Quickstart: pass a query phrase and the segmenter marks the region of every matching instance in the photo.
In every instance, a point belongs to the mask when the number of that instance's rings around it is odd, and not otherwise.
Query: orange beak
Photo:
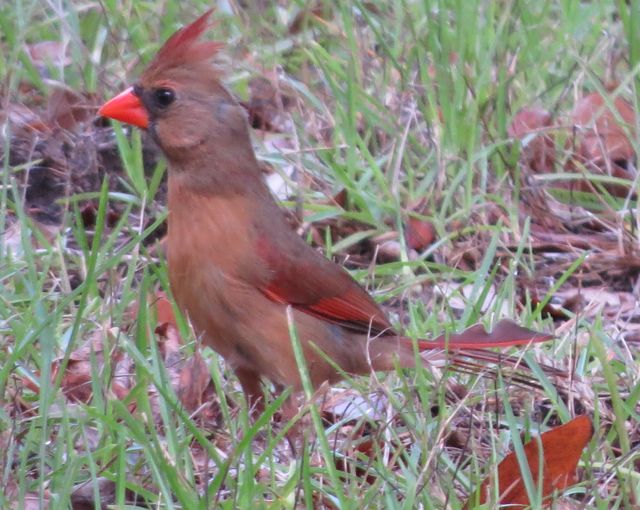
[[[110,118],[142,128],[146,129],[149,124],[149,119],[148,114],[141,101],[133,92],[133,87],[130,87],[107,102],[98,110],[98,115]]]

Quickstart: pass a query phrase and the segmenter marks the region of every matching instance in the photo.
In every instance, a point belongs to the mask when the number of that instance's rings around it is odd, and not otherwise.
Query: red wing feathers
[[[320,254],[304,244],[302,240],[286,251],[277,249],[272,241],[263,236],[259,241],[257,252],[270,268],[270,280],[260,289],[268,298],[279,303],[288,304],[299,310],[350,329],[373,336],[394,333],[384,313],[366,291],[341,267],[326,259]]]
[[[299,238],[285,250],[277,248],[278,244],[265,236],[259,239],[257,253],[267,264],[270,270],[270,280],[259,289],[270,299],[279,303],[290,305],[309,314],[371,336],[396,334],[384,313],[366,291],[356,283],[344,269],[328,260],[308,246]],[[513,346],[546,341],[553,337],[520,326],[509,320],[501,320],[489,334],[482,325],[475,325],[458,334],[445,334],[433,340],[419,340],[418,345],[420,350],[441,349],[455,350]]]

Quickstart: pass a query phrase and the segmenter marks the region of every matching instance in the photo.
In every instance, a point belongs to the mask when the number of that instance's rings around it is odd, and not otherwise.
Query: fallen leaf
[[[9,131],[4,129],[5,124],[11,125],[11,133],[14,138],[17,133],[27,136],[33,133],[50,133],[50,127],[43,118],[32,109],[20,103],[9,103],[4,109],[0,111],[0,127],[3,127],[3,131]]]
[[[198,349],[196,349],[193,354],[184,364],[179,376],[176,392],[185,409],[190,412],[195,411],[205,400],[205,392],[212,381],[208,366],[202,357]]]
[[[95,359],[97,373],[101,373],[104,362],[103,331],[97,329],[85,342],[69,355],[69,359],[60,383],[60,388],[68,399],[75,402],[82,402],[87,403],[91,400],[93,393],[93,389],[91,383],[93,370],[92,363],[92,355]],[[60,369],[60,365],[61,359],[56,359],[52,365],[51,379],[55,380]]]
[[[46,77],[46,66],[51,65],[56,67],[69,65],[73,62],[67,53],[67,45],[62,42],[49,40],[26,45],[26,51],[34,66],[38,67],[42,75]]]
[[[327,204],[332,205],[336,205],[344,209],[347,207],[348,201],[348,192],[346,188],[343,188],[328,200],[326,202]]]
[[[48,124],[52,126],[57,126],[69,131],[82,131],[88,124],[94,120],[98,107],[98,101],[95,95],[78,93],[62,84],[57,84],[51,87],[52,91],[48,99],[46,117]]]
[[[45,495],[41,501],[40,495],[36,492],[27,492],[24,496],[20,501],[15,501],[11,508],[13,509],[28,510],[47,510],[51,508],[50,503],[50,495],[48,491],[45,491]]]
[[[311,26],[313,21],[325,20],[330,19],[331,12],[321,5],[316,5],[309,8],[305,8],[299,11],[290,23],[288,27],[288,31],[292,35],[298,34],[303,30]]]
[[[540,310],[541,315],[551,318],[554,321],[567,321],[571,319],[571,315],[564,311],[561,307],[550,304],[552,303],[547,302]],[[531,290],[530,304],[532,308],[538,307],[541,303],[539,298],[535,289]]]
[[[177,335],[177,323],[172,305],[167,296],[163,291],[158,291],[155,295],[149,297],[148,303],[151,313],[155,313],[156,325],[156,333],[162,337],[166,337],[166,330],[167,326],[173,326],[176,330]],[[139,303],[136,301],[127,308],[127,317],[129,321],[135,321],[139,312]],[[179,344],[183,343],[180,339]],[[166,354],[163,351],[163,356]]]
[[[116,495],[116,483],[113,481],[104,477],[98,477],[97,479],[77,484],[73,487],[72,493],[70,498],[73,510],[92,510],[96,508],[95,503],[95,496],[96,490],[98,491],[101,508],[106,508],[115,503]]]
[[[155,307],[157,315],[157,321],[158,325],[166,323],[170,324],[177,328],[177,323],[173,309],[172,305],[165,293],[160,290],[157,294],[157,298],[153,304],[153,307]]]
[[[155,332],[158,336],[158,347],[170,375],[170,379],[178,381],[178,371],[182,365],[183,361],[183,354],[181,348],[184,342],[179,333],[177,327],[169,322],[160,323],[155,329]]]
[[[555,162],[555,144],[549,129],[554,125],[552,115],[547,111],[540,108],[523,108],[514,117],[508,129],[509,136],[520,140],[522,145],[521,152],[521,160],[523,164],[535,172],[546,173],[554,171]]]
[[[408,247],[418,252],[422,252],[432,244],[436,238],[436,231],[433,223],[421,217],[410,215],[409,216],[405,226],[405,239]],[[422,210],[421,214],[427,214],[427,210]]]
[[[198,417],[204,422],[212,423],[218,415],[219,409],[217,395],[211,377],[208,365],[202,357],[197,344],[192,355],[183,348],[184,343],[177,328],[175,316],[170,302],[163,292],[157,292],[157,298],[152,305],[156,308],[158,325],[155,329],[158,339],[159,350],[162,355],[170,383],[185,409],[190,413],[198,412]],[[158,411],[157,400],[157,394],[150,390],[152,409]],[[159,411],[153,414],[160,419]]]
[[[571,120],[576,130],[576,136],[572,143],[574,147],[574,157],[567,162],[567,171],[580,171],[583,166],[589,172],[599,175],[607,175],[632,181],[636,177],[635,164],[635,151],[628,135],[635,136],[636,115],[630,103],[621,97],[611,98],[607,101],[598,91],[585,96],[577,102],[571,114]],[[610,194],[624,198],[630,191],[630,185],[612,184],[603,184]],[[581,191],[592,191],[593,187],[588,181],[578,182],[577,189]]]
[[[544,433],[538,438],[534,438],[523,447],[532,477],[536,480],[542,456],[543,467],[542,494],[543,498],[547,498],[556,490],[562,490],[578,482],[576,472],[577,464],[583,450],[593,435],[593,428],[590,418],[585,415],[574,418],[569,422]],[[528,507],[530,503],[515,452],[511,452],[497,467],[499,504],[515,508]],[[488,503],[494,490],[495,479],[491,475],[481,483],[479,490],[468,500],[465,509]],[[546,506],[552,501],[547,501]]]
[[[294,93],[281,81],[275,77],[273,81],[265,77],[261,76],[250,79],[249,85],[250,95],[248,102],[242,104],[248,112],[249,124],[256,130],[280,133],[291,132],[293,127],[290,118],[286,113],[295,103]]]
[[[607,101],[600,93],[595,92],[585,96],[576,103],[571,114],[572,123],[584,133],[584,140],[580,149],[583,156],[592,160],[601,162],[606,159],[617,160],[632,160],[636,153],[626,133],[632,134],[635,128],[636,118],[634,110],[630,103],[621,97],[612,98]],[[620,119],[624,125],[620,124],[616,117]],[[616,110],[612,111],[611,106]]]

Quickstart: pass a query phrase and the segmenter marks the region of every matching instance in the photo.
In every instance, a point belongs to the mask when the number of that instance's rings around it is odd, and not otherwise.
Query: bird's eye
[[[156,105],[161,108],[165,108],[169,106],[175,99],[175,93],[172,89],[166,88],[160,88],[155,90],[153,95]]]

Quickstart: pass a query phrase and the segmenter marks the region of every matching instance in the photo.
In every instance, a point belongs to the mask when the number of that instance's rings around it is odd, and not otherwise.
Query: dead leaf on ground
[[[295,191],[293,184],[296,169],[296,165],[289,160],[290,155],[294,152],[295,148],[290,136],[285,134],[274,134],[264,131],[262,139],[264,150],[268,153],[281,156],[285,161],[278,165],[278,169],[269,163],[263,161],[260,166],[267,185],[273,194],[280,200],[285,200],[292,196]]]
[[[46,115],[46,122],[51,126],[56,126],[64,129],[68,131],[75,131],[80,132],[93,122],[99,105],[99,102],[95,94],[85,94],[79,93],[62,84],[55,84],[48,99]]]
[[[567,321],[571,319],[571,316],[561,308],[567,308],[568,303],[570,302],[566,301],[560,306],[554,305],[549,302],[545,303],[540,310],[541,317],[548,317],[555,321]],[[530,302],[531,308],[535,309],[540,306],[542,302],[538,296],[536,289],[531,289],[531,293]]]
[[[5,127],[8,123],[11,127],[12,133],[16,132],[21,133],[36,134],[49,132],[50,128],[42,117],[32,109],[21,103],[8,103],[4,109],[0,111],[0,126]],[[7,132],[3,128],[2,131]]]
[[[115,328],[107,331],[97,330],[77,349],[70,354],[68,362],[61,380],[60,388],[68,399],[74,402],[88,403],[93,395],[92,379],[94,373],[102,375],[105,367],[104,363],[105,359],[104,344],[105,335],[109,335],[114,339],[119,335],[118,330]],[[113,349],[109,352],[112,371],[117,371],[119,363],[127,360],[123,352],[117,349]],[[119,397],[126,397],[131,386],[131,382],[121,377],[117,382],[117,388],[114,392]],[[53,362],[51,377],[52,381],[56,379],[61,366],[61,357]]]
[[[199,350],[196,350],[190,358],[186,360],[180,372],[178,383],[177,393],[180,400],[187,411],[192,412],[206,402],[206,390],[212,382],[208,366],[200,354]]]
[[[26,45],[26,52],[34,66],[37,67],[41,75],[47,77],[47,66],[62,67],[70,65],[73,62],[67,52],[68,46],[62,42],[49,40],[50,41],[42,41]]]
[[[348,194],[347,188],[343,188],[325,201],[319,202],[324,205],[328,205],[337,206],[341,208],[346,209],[348,202],[349,192]]]
[[[184,343],[179,334],[171,303],[163,292],[158,292],[154,299],[150,299],[150,306],[155,308],[157,323],[158,347],[164,362],[173,388],[187,411],[193,412],[202,407],[200,414],[203,419],[215,417],[217,411],[215,390],[212,383],[208,366],[197,348],[191,356],[184,348]],[[122,349],[114,348],[107,354],[104,350],[104,335],[108,334],[115,338],[119,335],[117,330],[109,331],[96,330],[92,336],[77,349],[71,353],[61,380],[61,389],[69,401],[89,403],[93,396],[92,378],[94,374],[102,374],[105,367],[105,354],[110,356],[111,381],[109,388],[112,397],[122,400],[128,397],[130,389],[135,385],[134,377],[135,369],[132,359]],[[59,358],[53,362],[51,378],[55,380],[61,367]],[[157,392],[150,387],[150,397],[153,409],[157,408]],[[25,379],[24,384],[35,392],[40,390],[32,381]],[[129,312],[129,317],[133,318],[137,313],[137,304]],[[132,412],[135,408],[136,402],[132,402],[129,407]]]
[[[431,245],[436,240],[436,233],[435,228],[431,222],[429,221],[410,216],[407,222],[405,229],[406,240],[408,247],[419,252],[423,251]]]
[[[520,140],[522,145],[521,160],[524,165],[537,173],[548,173],[554,171],[555,163],[555,145],[551,130],[554,121],[551,113],[541,108],[530,107],[521,109],[514,117],[508,129],[509,136]]]
[[[408,213],[408,218],[405,224],[405,238],[408,248],[417,252],[422,252],[432,244],[436,239],[437,234],[434,226],[432,222],[424,217],[430,214],[429,208],[426,204],[426,200],[422,199],[416,204],[411,207]]]
[[[212,381],[208,365],[200,354],[200,347],[196,345],[192,354],[184,348],[184,342],[179,333],[172,305],[166,295],[161,290],[151,302],[156,311],[158,325],[155,329],[158,339],[159,350],[163,358],[170,382],[184,408],[190,413],[198,411],[198,416],[203,422],[212,423],[218,415],[219,410],[216,391]],[[154,390],[150,389],[152,396],[152,408],[158,408],[154,405],[157,396]]]
[[[534,438],[523,447],[532,476],[536,481],[540,461],[543,461],[543,478],[542,497],[547,498],[546,505],[552,502],[548,500],[554,491],[560,491],[578,482],[576,471],[577,465],[583,450],[593,435],[593,427],[590,419],[584,414],[567,423],[542,434],[539,438]],[[520,469],[516,452],[511,452],[497,467],[499,504],[515,508],[522,508],[530,505],[530,503]],[[465,508],[471,508],[478,504],[485,504],[493,499],[495,479],[490,475],[482,484],[478,491],[467,503]]]
[[[314,6],[301,9],[289,24],[288,29],[289,34],[295,35],[307,28],[311,26],[313,22],[327,20],[331,18],[331,11],[326,7],[321,4],[317,4]]]
[[[173,306],[165,293],[161,291],[156,293],[156,298],[152,304],[156,311],[158,326],[167,323],[172,325],[177,328],[177,323],[174,312]]]
[[[16,501],[12,506],[13,509],[28,510],[47,510],[51,508],[50,503],[50,496],[46,490],[45,495],[41,503],[39,494],[34,492],[30,492],[26,493],[21,501]]]
[[[71,502],[73,510],[93,510],[96,508],[95,503],[95,493],[98,489],[101,508],[106,508],[115,503],[116,497],[116,483],[113,481],[104,477],[99,477],[96,479],[81,483],[74,486],[71,496]]]
[[[398,261],[402,259],[403,247],[399,239],[399,233],[394,230],[392,231],[387,231],[375,236],[371,237],[370,244],[374,249],[376,263],[385,263]],[[408,253],[411,259],[412,253]],[[412,255],[416,255],[414,251]]]
[[[575,139],[569,141],[573,147],[574,156],[567,164],[567,170],[577,172],[583,168],[594,174],[611,176],[632,181],[636,178],[636,153],[628,136],[635,137],[636,115],[631,104],[620,96],[605,99],[599,92],[593,92],[580,99],[575,105],[570,117],[576,131]],[[613,196],[626,197],[630,192],[630,185],[604,183],[603,185]],[[585,191],[593,191],[593,185],[586,181],[579,181],[574,189]]]
[[[291,119],[287,112],[295,105],[295,93],[280,80],[279,81],[276,74],[273,79],[262,76],[252,78],[249,83],[250,96],[248,102],[242,104],[248,112],[249,124],[255,129],[262,131],[281,133],[290,133],[293,129]]]

